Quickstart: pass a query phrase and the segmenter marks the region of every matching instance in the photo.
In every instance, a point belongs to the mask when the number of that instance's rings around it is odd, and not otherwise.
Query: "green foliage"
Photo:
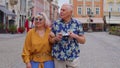
[[[17,25],[10,25],[9,27],[9,31],[13,33],[17,32]]]
[[[1,22],[0,25],[0,29],[4,29],[4,26]]]
[[[111,26],[110,29],[110,31],[116,31],[117,30],[116,26]]]
[[[31,17],[28,17],[28,21],[31,21]]]
[[[119,35],[120,35],[120,26],[111,26],[109,32],[110,34]]]

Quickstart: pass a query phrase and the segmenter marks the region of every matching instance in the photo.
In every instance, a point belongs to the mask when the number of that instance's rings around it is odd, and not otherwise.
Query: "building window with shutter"
[[[82,0],[76,0],[79,1],[84,1]]]
[[[100,2],[100,0],[95,0],[96,2]]]
[[[97,6],[96,10],[96,14],[99,15],[100,11],[100,10]]]
[[[116,0],[117,3],[120,3],[120,0]]]
[[[117,12],[120,12],[120,4],[117,4]]]
[[[92,2],[92,0],[91,0],[87,0],[85,1]]]
[[[107,0],[108,3],[113,3],[115,1],[113,0]]]
[[[120,12],[120,7],[118,7],[118,12]]]
[[[91,11],[91,8],[89,6],[87,9],[87,15],[90,15]]]
[[[108,12],[112,12],[113,10],[112,6],[113,6],[112,2],[110,5],[109,3],[109,8]]]
[[[78,7],[78,15],[81,15],[82,13],[82,8],[80,7]]]

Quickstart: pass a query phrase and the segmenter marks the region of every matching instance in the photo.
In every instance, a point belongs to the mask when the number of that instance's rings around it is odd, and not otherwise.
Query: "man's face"
[[[63,5],[61,8],[60,13],[60,17],[63,19],[65,19],[71,16],[72,12],[72,10],[71,12],[69,8],[68,7],[70,6]]]

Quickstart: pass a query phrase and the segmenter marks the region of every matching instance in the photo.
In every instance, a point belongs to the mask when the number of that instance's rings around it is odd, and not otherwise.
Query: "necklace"
[[[43,37],[45,33],[45,30],[38,30],[36,31],[40,37]]]

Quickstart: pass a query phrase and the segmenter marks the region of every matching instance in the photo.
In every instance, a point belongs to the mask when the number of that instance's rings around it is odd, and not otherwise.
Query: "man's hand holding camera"
[[[70,38],[72,38],[76,39],[78,36],[78,35],[72,32],[70,32],[68,33]]]
[[[55,41],[59,41],[63,38],[61,37],[65,37],[76,38],[77,36],[78,35],[72,32],[67,32],[69,33],[63,33],[65,34],[59,33],[58,33],[54,39]]]
[[[70,39],[71,38],[72,38],[76,39],[79,43],[84,44],[85,43],[85,39],[84,35],[78,35],[72,32],[69,32]]]
[[[62,38],[62,33],[58,33],[54,39],[56,42],[60,41]]]
[[[79,43],[83,44],[85,42],[81,40],[85,40],[85,39],[82,34],[81,36],[80,36],[72,32],[69,32],[65,34],[59,33],[53,38],[54,42],[53,40],[54,44],[56,42],[62,41],[60,40],[64,37],[67,37],[76,39]]]

